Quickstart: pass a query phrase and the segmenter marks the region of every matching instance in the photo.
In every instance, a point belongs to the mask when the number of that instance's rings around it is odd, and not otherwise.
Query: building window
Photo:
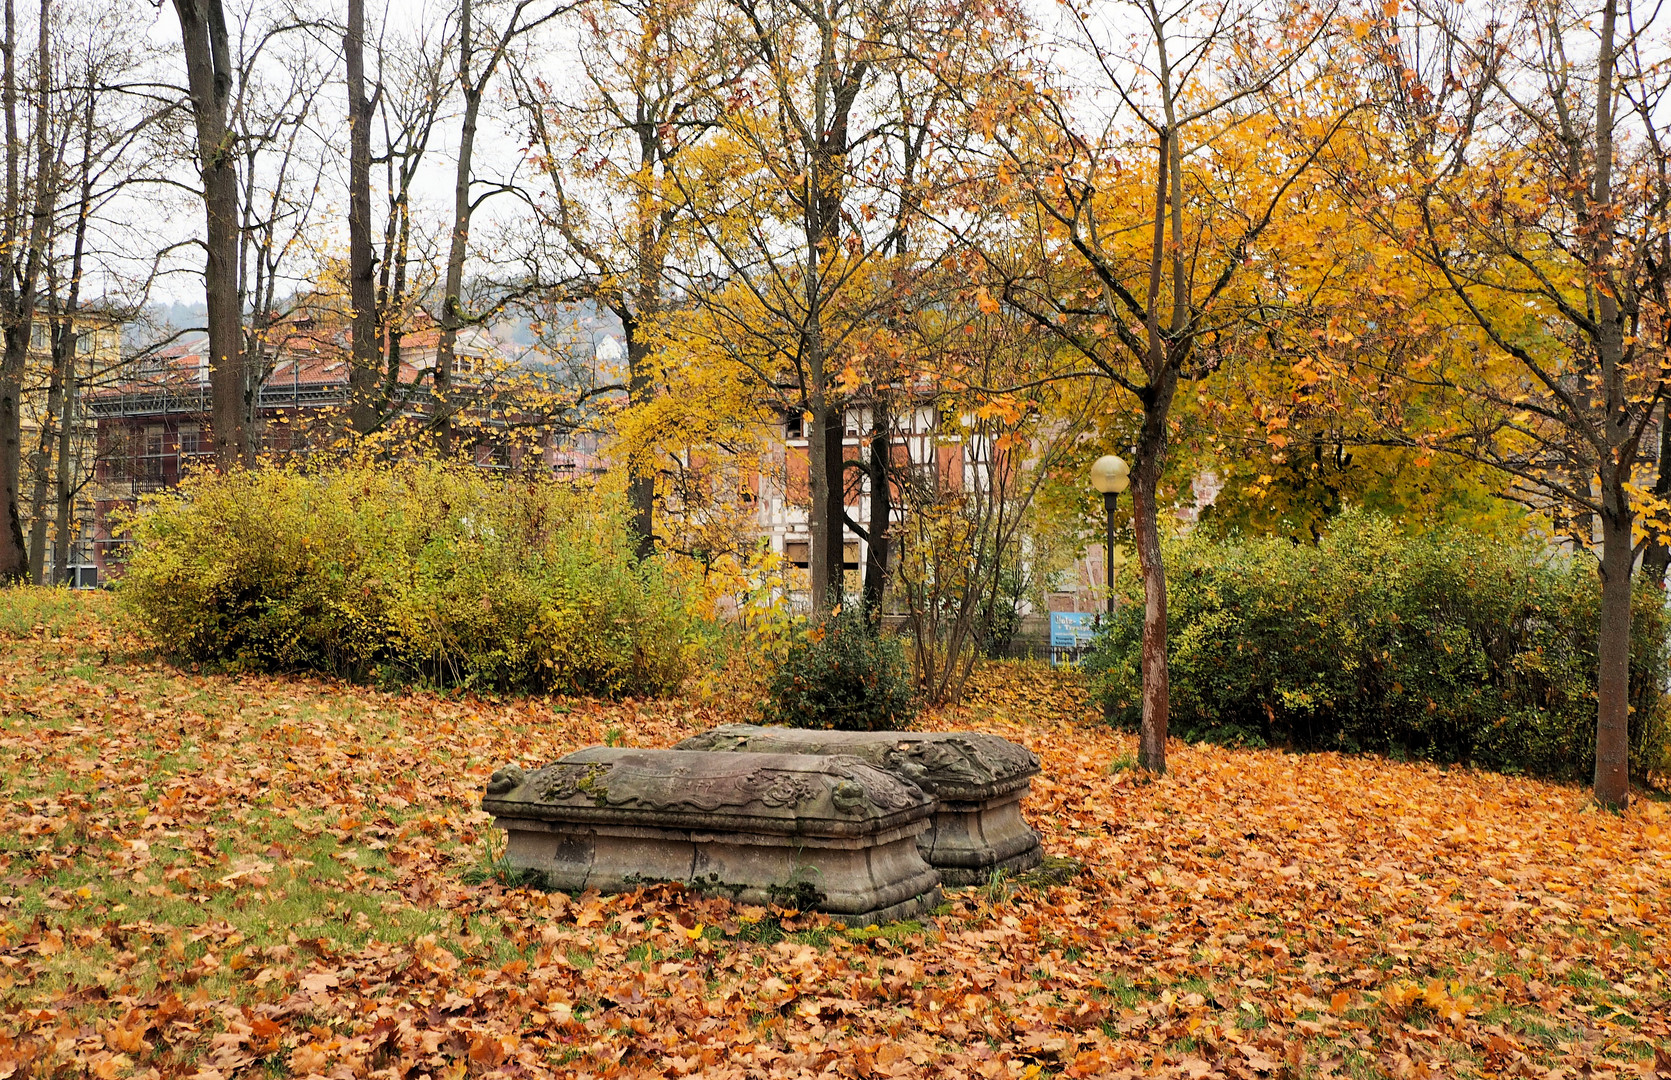
[[[153,425],[147,427],[142,435],[141,462],[138,472],[140,477],[147,480],[160,479],[162,475],[163,431],[160,426]]]
[[[805,418],[803,413],[793,412],[787,416],[785,426],[787,439],[794,440],[805,438]]]

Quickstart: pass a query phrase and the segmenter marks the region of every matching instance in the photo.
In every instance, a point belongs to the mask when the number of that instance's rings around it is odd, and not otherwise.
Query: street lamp
[[[1111,617],[1115,607],[1113,584],[1115,563],[1114,552],[1115,509],[1118,494],[1129,488],[1129,466],[1122,458],[1111,454],[1100,457],[1091,467],[1091,482],[1093,487],[1103,495],[1106,517],[1105,553],[1106,557],[1107,611]]]

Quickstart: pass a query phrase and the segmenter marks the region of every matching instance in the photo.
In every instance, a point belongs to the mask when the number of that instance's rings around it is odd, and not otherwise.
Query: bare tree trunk
[[[635,202],[638,215],[636,245],[636,303],[630,311],[624,301],[616,308],[626,335],[628,367],[628,402],[634,406],[646,403],[652,395],[652,382],[649,364],[649,343],[645,338],[643,321],[660,313],[663,305],[662,287],[666,252],[665,244],[666,212],[654,214],[642,195]],[[629,462],[628,501],[637,538],[637,554],[640,559],[649,558],[655,551],[653,524],[655,489],[654,461]],[[644,168],[665,157],[664,135],[658,124],[644,123],[639,132],[638,160]]]
[[[46,128],[49,121],[47,98],[50,74],[48,44],[49,0],[41,0],[36,115],[35,119],[36,173],[30,197],[30,223],[27,252],[20,272],[16,265],[16,244],[21,228],[24,200],[18,164],[19,145],[16,127],[15,20],[11,0],[7,0],[5,11],[5,106],[8,140],[7,165],[6,248],[8,287],[5,298],[4,359],[0,364],[0,423],[5,445],[0,450],[0,472],[3,476],[6,514],[11,520],[6,531],[17,544],[16,559],[0,546],[0,581],[25,580],[31,562],[23,542],[19,505],[21,490],[21,386],[31,340],[38,289],[53,201],[48,193],[52,185],[51,160]],[[4,399],[10,397],[10,416]]]
[[[1634,558],[1633,515],[1625,485],[1631,474],[1635,448],[1622,446],[1629,424],[1622,374],[1624,363],[1624,331],[1617,298],[1605,287],[1596,290],[1599,313],[1597,343],[1607,410],[1599,425],[1605,433],[1608,450],[1599,473],[1603,532],[1601,620],[1598,636],[1598,715],[1594,795],[1603,805],[1622,810],[1629,801],[1628,738],[1631,587]],[[1603,9],[1598,53],[1595,167],[1593,198],[1597,227],[1594,264],[1604,275],[1613,258],[1614,232],[1611,177],[1614,149],[1614,76],[1617,0],[1607,0]]]
[[[27,352],[12,348],[18,296],[14,254],[19,246],[23,194],[20,186],[17,111],[15,11],[13,0],[4,0],[4,34],[0,41],[0,55],[3,59],[3,102],[6,136],[3,242],[4,266],[0,270],[0,314],[4,319],[4,347],[0,354],[0,585],[24,581],[27,569],[27,554],[18,500],[21,462],[21,398]]]
[[[655,548],[653,521],[655,482],[654,462],[629,462],[628,501],[632,528],[634,532],[637,557],[641,560],[653,555]],[[625,328],[628,365],[628,393],[630,403],[637,404],[648,399],[651,383],[648,360],[649,344],[645,339],[635,312],[618,312]]]
[[[18,474],[20,466],[22,371],[22,363],[14,364],[8,358],[0,363],[0,585],[24,581],[27,573],[27,552],[18,499]]]
[[[1604,546],[1601,561],[1601,605],[1598,641],[1598,714],[1594,792],[1597,801],[1612,808],[1623,808],[1629,800],[1629,673],[1632,583],[1632,516],[1624,488],[1611,477],[1602,477],[1605,491],[1602,518]]]
[[[396,198],[396,204],[391,213],[391,221],[385,232],[384,261],[381,280],[389,284],[380,288],[379,310],[388,329],[387,351],[384,361],[382,400],[393,405],[400,393],[400,377],[404,332],[403,306],[406,300],[410,241],[410,215],[406,192],[402,191]]]
[[[40,426],[38,444],[32,457],[33,471],[29,541],[29,580],[36,585],[44,584],[45,559],[48,519],[47,512],[54,447],[57,442],[57,426],[62,408],[66,358],[73,363],[73,341],[65,348],[54,338],[46,406]]]
[[[837,603],[830,571],[832,544],[839,546],[841,519],[830,520],[831,494],[828,433],[830,414],[823,334],[823,297],[819,279],[825,238],[823,204],[828,181],[823,172],[824,156],[809,146],[805,161],[806,171],[803,207],[806,250],[805,282],[806,312],[802,331],[810,425],[806,431],[809,474],[809,589],[813,617],[822,617]],[[815,130],[822,135],[828,128],[828,93],[831,64],[826,33],[815,80]]]
[[[378,315],[370,217],[371,213],[370,177],[371,169],[370,129],[373,109],[365,94],[365,23],[364,0],[348,0],[346,33],[344,38],[346,87],[349,100],[350,145],[349,150],[349,286],[352,315],[352,359],[349,376],[349,419],[354,431],[364,434],[372,430],[380,418],[376,400],[380,379],[381,344],[378,331]]]
[[[807,440],[809,495],[809,551],[808,568],[811,606],[815,617],[825,615],[836,602],[831,594],[830,561],[830,548],[833,529],[828,517],[830,507],[827,430],[829,410],[821,387],[815,383],[811,396],[809,425],[806,430]]]
[[[49,0],[41,0],[39,12],[35,122],[36,180],[33,198],[30,244],[26,273],[25,296],[28,302],[21,312],[25,349],[32,340],[38,297],[38,281],[46,266],[46,248],[56,202],[58,179],[50,134],[50,90],[51,58],[49,44],[50,13]],[[51,453],[50,430],[54,424],[62,382],[55,356],[49,378],[49,395],[47,413],[36,455],[31,529],[30,580],[39,585],[44,564],[46,476]]]
[[[827,550],[828,561],[829,602],[832,607],[842,605],[845,595],[845,454],[844,450],[845,408],[829,403],[826,397],[827,407],[824,429],[824,463],[829,476],[825,485],[828,502],[823,516],[829,533]]]
[[[51,56],[49,0],[41,0],[38,26],[35,134],[38,160],[30,258],[35,273],[48,272],[50,292],[55,292],[46,265],[46,244],[60,184],[58,170],[61,163],[55,159],[50,131]],[[53,431],[62,404],[64,351],[54,339],[47,403],[35,455],[28,576],[35,585],[43,584],[47,522],[48,474],[53,454]],[[32,339],[35,313],[31,304],[29,333]]]
[[[1630,538],[1634,515],[1619,476],[1602,476],[1601,625],[1597,633],[1596,726],[1596,799],[1604,806],[1625,807],[1631,796],[1631,564],[1635,558]]]
[[[220,0],[173,0],[181,28],[195,129],[206,222],[204,273],[209,341],[212,439],[218,467],[224,470],[251,463],[246,398],[249,389],[244,359],[239,291],[239,198],[235,148],[227,120],[233,80],[226,21]]]
[[[1181,173],[1165,40],[1157,31],[1156,37],[1163,85],[1169,88],[1163,102],[1168,123],[1158,143],[1156,192],[1153,207],[1153,233],[1146,308],[1147,352],[1143,361],[1148,384],[1138,396],[1144,408],[1132,475],[1134,533],[1144,585],[1145,609],[1141,643],[1142,701],[1138,764],[1155,774],[1165,772],[1169,717],[1169,680],[1167,650],[1167,597],[1165,571],[1158,526],[1158,494],[1167,448],[1167,419],[1180,375],[1171,350],[1181,347],[1162,334],[1160,313],[1161,281],[1167,258],[1165,235],[1169,218],[1172,230],[1172,312],[1169,326],[1175,334],[1185,323],[1188,303],[1181,245]]]
[[[821,616],[842,602],[845,583],[844,557],[845,473],[843,446],[845,411],[840,402],[832,401],[823,323],[826,299],[820,274],[828,252],[838,241],[846,188],[844,175],[851,111],[870,70],[867,60],[855,62],[844,72],[838,69],[835,52],[840,31],[829,9],[817,4],[806,7],[819,34],[820,55],[815,74],[811,140],[804,144],[806,172],[803,207],[806,250],[806,308],[804,337],[812,429],[808,433],[811,498],[809,570],[814,613]]]
[[[78,383],[77,379],[76,324],[86,248],[86,241],[93,202],[94,167],[93,144],[97,95],[88,93],[82,119],[82,151],[68,294],[62,306],[55,346],[61,359],[63,378],[62,406],[58,434],[55,483],[56,503],[53,584],[62,586],[68,577],[75,490],[70,466],[77,409]]]
[[[472,206],[470,196],[473,152],[481,95],[470,75],[473,52],[472,0],[460,0],[459,70],[465,103],[454,181],[453,219],[440,320],[440,335],[436,359],[435,386],[438,403],[434,427],[440,451],[445,455],[451,452],[453,439],[452,408],[450,400],[457,335],[462,323],[462,278],[467,251]]]
[[[870,491],[866,561],[862,587],[862,604],[865,621],[873,630],[880,628],[890,552],[892,505],[891,476],[891,420],[887,392],[883,390],[877,394],[872,407],[871,439],[868,456]]]
[[[1169,680],[1167,660],[1167,589],[1158,522],[1158,492],[1167,450],[1166,419],[1177,384],[1177,373],[1168,369],[1144,401],[1144,418],[1135,452],[1136,463],[1131,475],[1134,534],[1144,588],[1145,607],[1141,643],[1141,673],[1142,703],[1138,764],[1143,768],[1158,773],[1165,772],[1169,717]]]
[[[55,493],[56,497],[55,541],[52,584],[64,585],[69,577],[69,559],[72,540],[74,488],[71,476],[71,457],[73,450],[73,425],[76,419],[78,386],[74,354],[72,349],[65,369],[62,408],[58,430],[58,449],[56,457]]]

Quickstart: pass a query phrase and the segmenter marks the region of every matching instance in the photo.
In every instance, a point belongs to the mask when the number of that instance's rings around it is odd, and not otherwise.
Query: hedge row
[[[1599,584],[1590,560],[1552,555],[1534,542],[1445,530],[1410,539],[1381,518],[1353,513],[1342,518],[1318,545],[1299,545],[1280,539],[1217,542],[1191,537],[1167,550],[1171,732],[1188,740],[1382,752],[1559,778],[1589,779],[1594,767]],[[1637,591],[1633,613],[1631,767],[1637,777],[1665,768],[1667,721],[1662,693],[1667,661],[1667,622],[1663,592],[1646,582]],[[1132,595],[1102,634],[1085,666],[1109,721],[1134,730],[1140,718],[1140,599]]]

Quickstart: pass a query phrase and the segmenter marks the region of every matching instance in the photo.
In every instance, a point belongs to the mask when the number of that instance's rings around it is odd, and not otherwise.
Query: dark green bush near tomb
[[[169,658],[231,671],[317,672],[351,679],[494,690],[624,696],[668,692],[680,685],[688,666],[692,625],[679,594],[651,564],[636,561],[624,509],[617,500],[550,481],[496,476],[472,468],[408,462],[394,465],[352,465],[313,473],[281,468],[196,475],[174,492],[147,500],[130,527],[135,544],[118,595],[147,637]]]
[[[1348,513],[1317,545],[1297,545],[1285,539],[1184,540],[1167,548],[1171,734],[1189,740],[1385,753],[1575,780],[1589,779],[1594,767],[1599,582],[1586,558],[1553,557],[1532,541],[1447,530],[1410,538],[1375,516]],[[1631,770],[1638,779],[1666,768],[1667,718],[1662,686],[1668,655],[1664,593],[1643,582],[1633,603]],[[1085,663],[1094,694],[1110,723],[1135,731],[1140,719],[1141,598],[1132,594],[1105,630]]]
[[[891,635],[871,632],[857,612],[839,611],[823,622],[796,634],[772,678],[763,711],[765,722],[799,727],[851,731],[900,730],[909,724],[916,712],[913,676],[900,641]]]

